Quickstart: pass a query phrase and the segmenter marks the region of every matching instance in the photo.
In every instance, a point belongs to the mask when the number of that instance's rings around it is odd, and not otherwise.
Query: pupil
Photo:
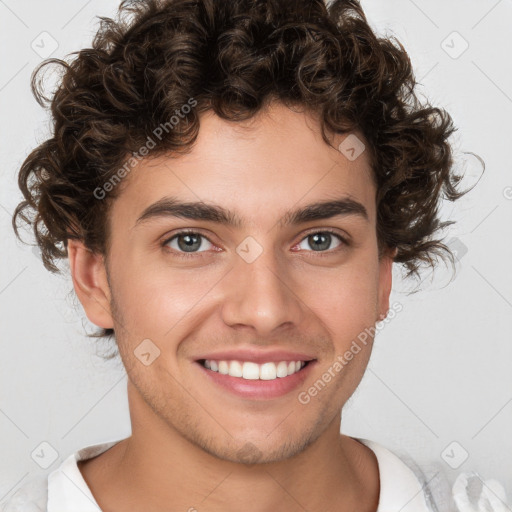
[[[180,249],[184,250],[188,252],[193,252],[189,249],[198,249],[201,244],[199,236],[194,234],[185,234],[178,237],[178,244]],[[182,244],[183,239],[186,241]],[[195,244],[198,247],[194,247]]]
[[[313,250],[317,251],[325,249],[329,249],[328,248],[330,244],[330,234],[326,233],[317,233],[315,234],[310,236],[309,238],[314,240],[316,244],[322,237],[324,241],[317,245],[312,245]]]

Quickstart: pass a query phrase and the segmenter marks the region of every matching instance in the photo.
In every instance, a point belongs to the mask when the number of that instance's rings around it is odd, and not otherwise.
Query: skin
[[[80,242],[69,240],[68,253],[75,290],[91,323],[115,330],[120,354],[128,376],[128,396],[133,435],[106,452],[78,466],[102,510],[177,510],[240,511],[302,510],[376,511],[380,491],[377,460],[371,450],[351,437],[340,434],[342,408],[360,383],[371,353],[372,339],[306,406],[297,401],[298,392],[309,389],[362,332],[388,312],[393,256],[389,251],[379,260],[377,248],[375,191],[367,151],[352,162],[336,149],[346,135],[331,135],[333,148],[323,142],[316,118],[275,103],[250,120],[240,124],[222,120],[210,112],[201,113],[201,131],[191,153],[179,157],[161,156],[143,161],[124,179],[119,197],[113,202],[111,213],[112,245],[107,259],[88,251]],[[263,348],[275,347],[312,353],[318,362],[302,386],[282,397],[263,401],[242,399],[208,382],[192,359],[202,352],[241,346]],[[237,212],[245,221],[241,229],[204,221],[164,217],[134,225],[144,209],[167,194],[184,200],[214,203]],[[355,214],[284,227],[277,223],[287,211],[318,201],[349,196],[366,206],[369,220]],[[179,258],[177,238],[162,248],[162,243],[183,228],[194,228],[207,237],[190,259]],[[316,252],[307,236],[330,228],[351,240],[347,246],[333,235],[329,247]],[[262,254],[250,265],[236,253],[236,247],[250,235],[264,248]],[[160,356],[146,367],[133,353],[137,346],[148,337],[160,349]]]

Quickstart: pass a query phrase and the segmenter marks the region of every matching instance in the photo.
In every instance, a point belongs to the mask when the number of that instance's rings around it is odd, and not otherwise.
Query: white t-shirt
[[[77,461],[86,460],[102,453],[122,440],[118,439],[86,447],[72,454],[62,462],[60,466],[49,474],[34,479],[22,486],[2,508],[2,512],[102,512],[77,466]],[[458,511],[448,504],[446,490],[432,493],[431,478],[427,481],[424,473],[409,458],[408,463],[377,442],[355,437],[374,452],[378,461],[380,481],[380,490],[379,503],[377,512],[431,512]],[[499,508],[488,508],[489,512],[500,512]],[[458,509],[461,512],[472,509],[463,507]]]

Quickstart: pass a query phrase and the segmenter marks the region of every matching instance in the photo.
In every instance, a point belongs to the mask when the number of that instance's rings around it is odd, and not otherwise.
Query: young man
[[[25,198],[14,215],[34,224],[46,268],[56,272],[55,260],[68,256],[74,288],[90,321],[102,329],[100,336],[113,338],[127,372],[132,436],[84,449],[68,457],[25,502],[49,512],[68,511],[296,511],[423,512],[436,509],[424,478],[378,442],[341,435],[341,410],[362,379],[370,357],[376,322],[387,317],[393,262],[404,264],[410,276],[418,273],[422,261],[434,265],[434,254],[451,254],[436,236],[442,226],[436,210],[443,195],[452,201],[459,198],[448,139],[454,129],[447,112],[417,102],[410,62],[402,45],[374,36],[357,1],[278,1],[148,0],[120,7],[133,15],[130,22],[104,19],[92,47],[81,51],[68,65],[52,102],[54,136],[35,149],[22,166],[18,182]]]

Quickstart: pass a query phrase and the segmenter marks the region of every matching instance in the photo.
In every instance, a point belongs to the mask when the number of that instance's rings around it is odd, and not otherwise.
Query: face
[[[277,103],[244,124],[226,122],[209,112],[202,114],[199,136],[190,154],[172,158],[167,156],[141,162],[131,171],[111,209],[112,244],[107,263],[108,279],[84,293],[79,277],[86,274],[87,260],[77,258],[72,267],[74,283],[88,317],[94,324],[115,329],[120,354],[141,413],[158,419],[191,442],[219,458],[235,461],[279,461],[302,451],[340,417],[340,411],[361,380],[371,352],[371,340],[340,369],[334,364],[366,328],[374,326],[380,314],[386,314],[391,283],[391,257],[379,259],[376,235],[375,190],[367,151],[352,161],[336,149],[347,135],[332,136],[332,148],[321,139],[319,124],[306,114],[294,112]],[[227,360],[238,357],[247,362],[283,361],[287,363],[295,357],[309,361],[299,372],[279,377],[264,379],[257,380],[221,374],[203,366],[202,359]],[[217,206],[216,215],[189,207],[181,217],[170,215],[170,209],[150,207],[166,197],[178,202],[202,202],[202,206]],[[335,207],[307,211],[306,206],[330,201],[352,201],[350,208]],[[308,392],[320,378],[326,384],[313,393]],[[219,213],[220,209],[231,212],[230,224]],[[254,452],[247,454],[248,442]],[[303,216],[289,213],[302,210]]]

